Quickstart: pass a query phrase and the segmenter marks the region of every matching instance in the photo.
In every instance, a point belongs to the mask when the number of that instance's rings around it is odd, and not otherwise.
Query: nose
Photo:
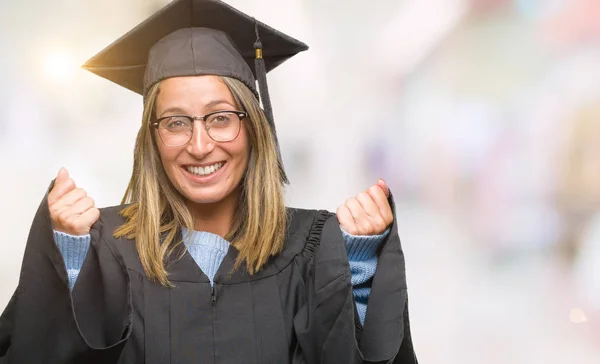
[[[186,148],[188,152],[196,158],[201,159],[210,153],[211,153],[214,148],[214,141],[209,137],[207,132],[202,121],[200,120],[195,120],[193,130],[192,137]]]

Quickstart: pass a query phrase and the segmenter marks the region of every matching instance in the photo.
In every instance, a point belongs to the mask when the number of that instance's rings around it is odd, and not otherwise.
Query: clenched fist
[[[69,176],[68,172],[65,168],[61,168],[57,176],[53,187],[48,196],[48,200],[50,215],[53,225],[54,230],[77,236],[88,234],[92,225],[99,219],[100,213],[96,207],[93,199],[87,196],[85,190],[78,188],[73,180]]]
[[[346,200],[345,204],[339,207],[336,212],[339,223],[343,230],[352,235],[378,235],[384,232],[393,221],[393,216],[390,204],[388,202],[389,190],[385,182],[380,179],[377,183],[355,197]]]

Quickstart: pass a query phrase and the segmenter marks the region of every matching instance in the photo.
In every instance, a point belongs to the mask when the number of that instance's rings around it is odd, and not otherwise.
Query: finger
[[[95,203],[93,199],[87,196],[77,201],[75,204],[74,204],[65,208],[59,213],[55,215],[57,220],[61,221],[66,224],[72,224],[76,220],[82,215],[90,209],[95,208]]]
[[[79,200],[74,204],[71,206],[70,211],[75,215],[81,215],[87,211],[95,206],[95,203],[93,199],[87,196],[85,196],[85,197]]]
[[[371,218],[375,218],[381,215],[379,209],[374,200],[368,193],[364,192],[357,194],[357,199],[363,208],[367,215]]]
[[[94,208],[95,204],[92,198],[86,196],[78,201],[73,205],[63,209],[59,212],[54,214],[54,218],[59,226],[60,225],[67,226],[71,230],[77,230],[81,226],[81,222],[80,217],[86,212],[90,209]]]
[[[78,218],[78,219],[82,224],[83,225],[87,227],[87,231],[83,231],[85,234],[89,233],[89,228],[99,219],[100,213],[99,209],[92,207],[81,214]]]
[[[368,234],[371,228],[368,216],[361,205],[356,198],[352,198],[347,200],[345,205],[347,206],[354,220],[355,225],[357,229],[357,234],[354,235],[359,235]]]
[[[379,185],[373,185],[366,191],[372,197],[380,212],[382,217],[389,225],[393,220],[393,214],[387,197],[386,197],[384,192]]]
[[[354,220],[350,211],[346,205],[339,206],[336,212],[336,215],[341,226],[343,230],[350,234],[355,235],[357,234],[357,229]]]
[[[386,181],[381,178],[380,178],[377,183],[377,184],[383,191],[386,197],[389,197],[390,194],[389,187],[388,188]]]
[[[83,199],[87,197],[87,193],[84,189],[80,188],[75,188],[64,195],[61,199],[59,203],[60,204],[66,206],[71,206],[78,202],[78,201]]]
[[[67,169],[65,167],[61,167],[55,179],[55,184],[59,184],[65,181],[69,178],[69,174]]]
[[[382,233],[386,229],[389,224],[385,219],[379,209],[372,197],[367,193],[363,192],[358,195],[357,199],[363,208],[366,213],[368,217],[368,221],[370,225],[370,230],[367,232],[369,235],[374,234],[378,234]],[[374,186],[376,188],[380,187]]]
[[[61,180],[57,182],[56,179],[54,185],[48,196],[48,202],[50,206],[55,203],[63,197],[67,193],[76,188],[76,185],[73,179],[68,177],[68,172],[67,172],[67,177],[65,180]],[[61,173],[59,170],[59,174]],[[63,177],[65,176],[60,176]]]
[[[50,204],[50,209],[51,215],[58,216],[63,216],[64,212],[68,210],[76,203],[87,196],[86,191],[80,188],[75,188],[64,195],[54,203]]]
[[[63,223],[63,227],[64,226],[67,233],[74,235],[84,235],[88,234],[92,225],[98,220],[99,216],[99,210],[94,207],[85,211],[81,214],[77,214],[71,217]]]

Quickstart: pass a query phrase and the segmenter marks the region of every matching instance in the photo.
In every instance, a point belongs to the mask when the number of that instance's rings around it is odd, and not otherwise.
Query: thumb
[[[377,183],[378,186],[382,189],[386,196],[387,197],[389,197],[390,192],[386,182],[381,178],[380,178]]]
[[[63,182],[68,180],[69,178],[69,174],[66,168],[65,167],[61,167],[61,168],[59,171],[55,180],[55,185]]]

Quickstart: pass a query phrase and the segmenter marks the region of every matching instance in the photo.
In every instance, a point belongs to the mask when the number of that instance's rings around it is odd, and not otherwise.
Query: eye
[[[163,120],[161,121],[160,126],[166,129],[173,131],[189,129],[189,128],[191,124],[189,120],[187,118],[179,116],[175,116]]]
[[[224,112],[222,113],[218,113],[210,116],[207,122],[210,126],[215,127],[220,127],[229,125],[231,123],[234,116],[232,113]]]

